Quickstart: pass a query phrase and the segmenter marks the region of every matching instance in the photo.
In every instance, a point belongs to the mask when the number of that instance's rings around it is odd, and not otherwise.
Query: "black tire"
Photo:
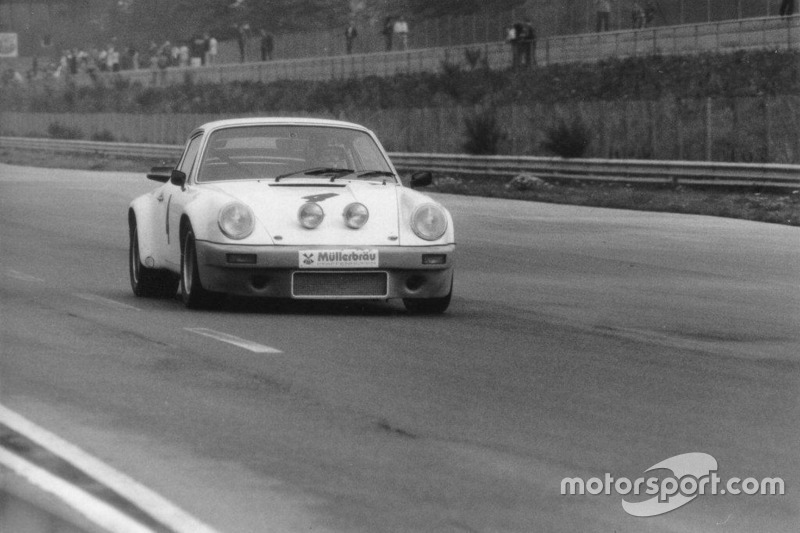
[[[407,311],[412,314],[426,315],[441,314],[447,310],[451,301],[453,289],[452,280],[451,281],[450,290],[446,296],[431,298],[404,298],[403,303]]]
[[[131,287],[134,294],[138,297],[163,298],[175,297],[178,285],[178,279],[173,273],[165,270],[155,269],[146,267],[142,264],[139,252],[137,224],[133,221],[130,228],[129,239],[129,272]]]
[[[224,298],[223,294],[212,292],[203,288],[200,279],[197,258],[195,239],[192,229],[190,227],[185,235],[182,248],[181,259],[180,291],[182,300],[186,307],[192,309],[210,309],[218,307]]]

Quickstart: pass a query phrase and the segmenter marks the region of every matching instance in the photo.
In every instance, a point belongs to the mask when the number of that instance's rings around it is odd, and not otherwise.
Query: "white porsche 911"
[[[431,184],[430,172],[414,173],[409,187],[405,187],[374,133],[356,124],[330,120],[291,118],[250,118],[210,122],[192,132],[177,168],[155,167],[147,177],[163,184],[155,190],[136,199],[129,205],[129,267],[132,292],[142,297],[172,297],[178,289],[187,308],[205,308],[218,305],[226,294],[262,297],[308,299],[402,299],[407,310],[416,313],[442,313],[449,307],[452,291],[455,243],[452,217],[442,205],[411,188]]]

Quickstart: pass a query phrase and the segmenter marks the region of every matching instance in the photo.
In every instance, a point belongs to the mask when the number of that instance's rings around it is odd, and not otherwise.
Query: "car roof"
[[[210,132],[214,130],[219,129],[236,126],[269,125],[307,125],[350,128],[370,133],[370,130],[358,124],[343,121],[319,118],[299,117],[251,117],[247,118],[237,118],[214,121],[206,123],[196,128],[193,134],[202,131]]]

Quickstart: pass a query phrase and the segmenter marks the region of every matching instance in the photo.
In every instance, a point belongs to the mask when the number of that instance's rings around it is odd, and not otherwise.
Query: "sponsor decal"
[[[302,199],[312,202],[318,203],[330,198],[338,196],[340,194],[332,193],[326,193],[322,194],[319,194],[302,197]]]
[[[18,33],[0,33],[0,57],[18,57]]]
[[[377,268],[379,260],[379,251],[372,249],[340,249],[338,250],[303,250],[299,252],[299,268]]]
[[[778,477],[767,477],[763,479],[734,477],[724,480],[717,474],[718,464],[714,457],[705,453],[696,452],[673,456],[650,467],[644,472],[659,471],[670,473],[666,475],[653,475],[632,480],[624,477],[615,478],[607,472],[603,477],[593,477],[586,480],[577,477],[561,479],[561,494],[570,496],[587,494],[594,495],[609,495],[613,493],[623,496],[621,503],[623,510],[630,515],[638,517],[651,517],[661,515],[680,508],[702,495],[785,495],[785,485],[783,479]],[[648,499],[635,498],[644,494],[652,497]]]

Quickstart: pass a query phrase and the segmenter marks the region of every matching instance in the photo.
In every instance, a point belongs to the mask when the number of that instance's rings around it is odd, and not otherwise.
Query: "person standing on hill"
[[[536,64],[535,49],[536,51],[536,35],[535,30],[529,17],[525,17],[519,28],[519,32],[517,36],[517,40],[520,51],[520,61],[522,65],[527,68]]]
[[[401,50],[408,50],[408,37],[409,29],[408,24],[403,16],[400,16],[398,20],[394,24],[393,29],[394,33],[398,36]]]
[[[353,44],[358,34],[355,23],[351,20],[348,26],[345,31],[346,49],[347,55],[352,54]]]
[[[790,16],[794,14],[795,8],[795,0],[782,0],[779,12],[781,16]]]
[[[640,29],[645,27],[645,10],[641,5],[639,1],[634,1],[631,14],[632,22],[632,29]]]
[[[595,0],[596,14],[596,32],[609,31],[611,13],[612,9],[610,0]]]
[[[512,24],[506,28],[505,33],[505,38],[506,42],[510,45],[511,55],[511,62],[512,68],[517,68],[519,64],[519,51],[517,39],[517,33],[516,24]]]
[[[383,27],[381,32],[384,36],[385,42],[385,51],[391,51],[393,46],[394,21],[392,16],[387,16],[384,21]]]
[[[259,31],[261,36],[260,42],[261,60],[263,61],[272,60],[273,56],[274,44],[274,37],[272,33],[263,28]]]

